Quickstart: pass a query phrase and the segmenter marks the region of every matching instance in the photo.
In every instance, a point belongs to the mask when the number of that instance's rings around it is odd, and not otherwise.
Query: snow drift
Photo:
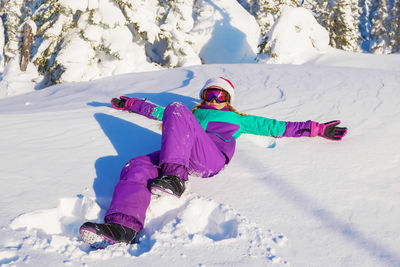
[[[399,195],[399,144],[394,134],[400,130],[398,71],[339,67],[242,64],[237,65],[207,65],[156,72],[130,74],[89,82],[59,85],[35,92],[0,100],[1,133],[0,142],[0,173],[5,185],[0,190],[2,197],[0,227],[0,263],[15,265],[39,265],[44,262],[54,266],[92,264],[107,266],[112,264],[188,266],[195,265],[263,266],[267,265],[318,266],[399,266]],[[189,107],[196,105],[198,92],[207,78],[216,73],[228,77],[235,83],[237,91],[237,109],[246,113],[293,121],[311,119],[322,122],[340,118],[350,132],[342,142],[332,142],[320,138],[282,139],[266,142],[248,136],[239,138],[236,155],[228,167],[211,179],[190,178],[187,190],[181,199],[167,198],[153,199],[149,209],[145,229],[140,235],[138,244],[111,246],[105,250],[93,251],[79,239],[78,228],[86,220],[101,221],[109,203],[122,166],[131,158],[159,149],[160,141],[159,123],[134,114],[117,111],[110,107],[109,98],[120,95],[144,98],[163,106],[173,101],[181,101]]]
[[[297,8],[287,7],[283,9],[278,20],[277,20],[268,34],[268,42],[265,49],[269,52],[266,59],[260,56],[259,62],[289,64],[301,64],[308,61],[317,55],[327,52],[329,45],[329,35],[327,30],[320,25],[309,11],[304,8]]]

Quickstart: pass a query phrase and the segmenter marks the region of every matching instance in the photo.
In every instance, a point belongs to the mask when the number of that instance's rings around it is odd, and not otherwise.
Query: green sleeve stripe
[[[156,117],[157,119],[161,121],[163,117],[164,112],[164,108],[159,106],[158,106],[156,107],[155,107],[152,113],[152,116]]]
[[[250,116],[243,116],[241,120],[241,124],[243,128],[241,129],[243,133],[248,133],[260,135],[271,136],[282,136],[286,128],[286,122],[282,121],[278,121],[274,119],[271,119],[263,117],[248,115]]]

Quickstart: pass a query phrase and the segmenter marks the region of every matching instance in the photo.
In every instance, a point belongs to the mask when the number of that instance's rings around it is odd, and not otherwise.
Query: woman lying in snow
[[[162,129],[161,150],[131,159],[122,170],[120,180],[115,189],[111,204],[104,218],[105,224],[89,222],[84,223],[79,230],[83,241],[96,248],[103,248],[109,244],[122,243],[131,244],[135,242],[136,235],[144,226],[146,211],[150,203],[151,194],[171,194],[179,198],[183,193],[189,174],[204,177],[210,177],[216,175],[233,157],[237,138],[244,133],[278,137],[299,137],[306,136],[313,137],[318,135],[327,139],[339,141],[346,135],[347,128],[336,126],[341,122],[337,120],[322,124],[309,120],[305,122],[285,122],[257,116],[248,115],[238,112],[232,107],[235,97],[234,87],[230,81],[221,77],[208,79],[200,93],[201,103],[191,111],[181,103],[173,103],[163,108],[136,98],[121,97],[111,99],[113,107],[120,110],[128,110],[156,120],[162,120]]]

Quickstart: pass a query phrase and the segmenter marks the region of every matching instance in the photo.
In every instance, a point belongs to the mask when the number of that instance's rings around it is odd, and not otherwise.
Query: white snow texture
[[[232,52],[240,62],[232,61],[230,55],[216,55],[210,50],[204,50],[204,55],[217,59],[214,63],[239,63],[235,64],[207,64],[155,71],[141,71],[94,80],[60,84],[40,90],[33,90],[34,70],[21,75],[15,63],[8,64],[1,81],[0,118],[0,196],[0,266],[335,266],[400,266],[400,145],[397,134],[400,130],[400,56],[369,55],[343,52],[327,47],[325,31],[314,24],[309,14],[301,8],[286,10],[271,32],[274,45],[270,48],[278,54],[273,63],[287,64],[249,64],[249,55],[253,56],[251,48]],[[220,173],[208,180],[190,176],[186,191],[180,199],[170,196],[153,198],[147,213],[145,228],[140,232],[137,245],[116,244],[103,250],[93,250],[79,238],[78,229],[86,221],[101,222],[110,202],[121,169],[129,159],[161,149],[159,123],[139,115],[112,109],[109,100],[120,95],[142,98],[161,106],[177,101],[191,108],[199,102],[198,93],[207,79],[216,76],[226,77],[234,83],[236,92],[236,107],[240,112],[287,121],[313,121],[323,122],[339,119],[350,131],[342,141],[336,142],[320,138],[275,138],[247,135],[239,138],[234,158]],[[217,48],[224,40],[240,46],[231,27],[226,33],[223,27],[227,17],[221,16],[214,30],[221,31],[212,44]],[[94,1],[62,1],[78,11]],[[231,17],[230,26],[237,27],[234,18],[236,6],[223,6]],[[90,50],[75,42],[75,47],[83,58]],[[70,54],[71,64],[79,64],[79,57]],[[287,43],[297,45],[296,50],[287,49]],[[252,35],[247,35],[244,43],[251,44]],[[229,1],[207,1],[216,5]]]

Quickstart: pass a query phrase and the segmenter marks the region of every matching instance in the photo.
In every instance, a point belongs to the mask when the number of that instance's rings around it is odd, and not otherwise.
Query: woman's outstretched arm
[[[164,112],[164,108],[137,98],[131,98],[124,96],[119,97],[121,98],[113,98],[111,101],[112,106],[116,109],[121,110],[125,110],[139,114],[155,120],[162,120]]]
[[[320,123],[313,121],[309,120],[304,122],[286,122],[286,128],[282,136],[283,137],[295,137],[310,136],[308,137],[320,136],[332,140],[339,141],[346,135],[347,131],[347,127],[337,127],[341,122],[340,120],[336,120],[324,123]]]

